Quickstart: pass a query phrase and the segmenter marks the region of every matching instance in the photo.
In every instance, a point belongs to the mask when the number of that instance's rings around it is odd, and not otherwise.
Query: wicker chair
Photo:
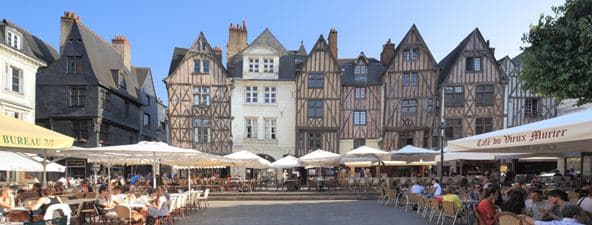
[[[496,214],[496,224],[501,225],[522,225],[522,221],[516,214],[509,212],[501,212]]]
[[[412,193],[408,193],[404,196],[406,197],[405,212],[409,211],[408,210],[409,205],[414,206],[418,206],[418,201],[417,194]]]
[[[386,200],[384,201],[384,205],[385,207],[392,203],[395,207],[398,205],[398,195],[397,191],[392,189],[388,189],[386,192]]]
[[[460,210],[456,208],[453,202],[449,201],[443,201],[442,204],[442,212],[443,210],[441,221],[441,225],[443,225],[445,220],[447,217],[453,219],[452,224],[453,225],[455,224],[459,214]]]
[[[437,224],[439,223],[442,215],[442,209],[441,209],[439,201],[436,199],[430,199],[430,208],[431,210],[429,218],[429,222],[430,222],[434,219],[432,218],[437,215],[438,217],[436,223]]]

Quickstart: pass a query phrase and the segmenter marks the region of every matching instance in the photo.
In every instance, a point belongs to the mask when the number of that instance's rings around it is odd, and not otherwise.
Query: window
[[[494,105],[494,89],[493,85],[477,85],[476,88],[476,95],[475,104],[478,106],[490,106]]]
[[[22,46],[21,38],[22,37],[10,31],[6,31],[7,35],[7,44],[12,47],[20,50]]]
[[[17,112],[5,110],[4,114],[5,112],[5,116],[6,115],[13,118],[18,119],[22,119],[22,115],[24,114]]]
[[[307,114],[308,118],[322,118],[323,114],[323,101],[319,99],[311,99],[307,101]]]
[[[366,139],[360,138],[362,139],[354,139],[353,142],[353,146],[355,150],[357,148],[363,146],[366,144]]]
[[[429,131],[427,130],[426,129],[423,133],[423,148],[429,149],[429,140],[430,136],[431,136]]]
[[[125,76],[121,73],[119,73],[118,76],[118,84],[120,88],[124,88],[124,90],[127,86]]]
[[[417,86],[417,73],[415,72],[407,72],[403,73],[403,86]]]
[[[366,97],[366,88],[362,87],[357,87],[354,89],[355,95],[355,99],[365,99]]]
[[[202,69],[201,71],[201,61],[200,59],[196,59],[195,61],[194,59],[194,73],[201,73]]]
[[[320,132],[312,132],[308,133],[308,141],[307,145],[309,150],[314,150],[321,149],[322,147],[322,133]]]
[[[433,113],[434,111],[434,99],[432,98],[428,98],[427,100],[426,109],[429,113]]]
[[[258,73],[259,71],[259,59],[257,58],[251,58],[247,59],[249,60],[249,72],[253,72]]]
[[[151,105],[151,97],[148,95],[146,95],[146,105],[149,106]]]
[[[199,118],[194,118],[193,120],[194,134],[194,138],[193,142],[196,144],[201,144],[210,143],[211,141],[210,119]]]
[[[416,49],[407,49],[403,51],[403,57],[404,61],[408,61],[417,60],[418,58],[418,50]]]
[[[203,65],[203,73],[208,74],[209,72],[209,67],[210,61],[208,60],[204,60],[202,61]]]
[[[481,71],[481,57],[469,57],[467,58],[466,59],[466,70],[470,72],[476,72]]]
[[[23,70],[20,69],[13,66],[9,66],[10,71],[9,73],[11,77],[10,78],[10,87],[8,87],[9,90],[22,94],[23,92],[23,81],[24,83],[23,74]]]
[[[246,138],[252,139],[256,139],[257,137],[257,119],[255,118],[247,118],[245,119],[246,123]]]
[[[129,118],[130,110],[130,103],[126,101],[124,103],[124,111],[123,118],[125,119]]]
[[[358,110],[354,111],[354,117],[353,121],[354,125],[366,125],[366,111],[364,110]]]
[[[66,72],[69,73],[78,74],[82,72],[82,57],[80,56],[69,56],[67,57],[67,61]]]
[[[146,113],[144,113],[143,122],[144,127],[150,127],[150,115]]]
[[[403,99],[401,105],[402,114],[415,114],[417,109],[417,100],[415,99]]]
[[[448,140],[453,140],[455,139],[462,138],[462,119],[446,119],[445,122],[446,127],[445,128],[445,135]]]
[[[407,145],[413,145],[413,132],[400,132],[399,135],[399,150]]]
[[[476,118],[476,134],[480,134],[492,131],[493,129],[493,119],[491,118]]]
[[[204,86],[198,86],[193,88],[193,94],[194,98],[193,105],[198,106],[209,106],[210,104],[210,87]]]
[[[464,88],[461,86],[451,86],[445,88],[445,101],[444,103],[446,107],[463,107],[464,105]]]
[[[269,59],[265,58],[264,60],[263,58],[263,71],[269,73],[273,73],[274,71],[274,59]]]
[[[247,86],[246,89],[246,102],[249,103],[257,103],[258,101],[257,91],[257,87],[255,86]]]
[[[265,139],[271,139],[275,140],[276,138],[276,120],[274,119],[265,119]]]
[[[359,64],[354,67],[354,81],[367,81],[367,66],[362,64]]]
[[[70,101],[69,106],[72,107],[84,107],[85,105],[86,96],[85,95],[85,88],[83,87],[71,87],[70,90]]]
[[[524,112],[526,117],[535,117],[539,115],[539,107],[540,99],[536,98],[526,98],[525,101],[525,108]]]
[[[106,145],[110,144],[109,143],[110,126],[107,124],[103,122],[101,125],[100,129],[99,138],[99,143]]]
[[[312,73],[308,74],[308,88],[317,88],[322,89],[324,86],[324,78],[322,73]]]
[[[81,143],[86,143],[88,140],[89,133],[88,132],[89,129],[88,124],[89,124],[87,120],[76,120],[72,121],[72,137],[74,137],[76,142]]]
[[[266,87],[264,88],[265,94],[264,96],[265,98],[264,102],[267,103],[276,103],[276,96],[277,94],[276,87]]]

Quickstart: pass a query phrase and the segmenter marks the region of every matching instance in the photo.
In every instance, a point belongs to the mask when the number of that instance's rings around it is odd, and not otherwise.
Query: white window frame
[[[269,119],[265,119],[264,129],[265,131],[265,139],[272,140],[278,139],[277,138],[277,120],[273,118],[267,118]]]
[[[19,50],[22,48],[22,37],[14,32],[7,30],[6,33],[6,43],[11,47],[15,48]]]
[[[276,103],[277,95],[277,88],[275,87],[264,87],[264,103],[267,103],[272,104]]]
[[[257,103],[258,101],[258,90],[257,86],[246,86],[245,89],[245,102],[248,103]]]
[[[193,103],[194,106],[209,106],[210,104],[210,87],[208,86],[194,86],[193,91],[194,100]]]
[[[254,58],[256,57],[250,58],[252,57],[248,58],[249,68],[249,72],[259,73],[259,62],[260,62],[259,58]]]
[[[5,75],[6,80],[5,82],[6,84],[5,89],[11,92],[20,94],[24,94],[24,70],[21,69],[17,67],[11,65],[7,65],[6,70],[6,77]],[[14,75],[15,77],[14,70],[18,71],[17,77],[18,83],[18,89],[16,92],[13,88],[14,82]]]
[[[356,126],[365,126],[367,122],[367,111],[365,110],[355,110],[354,112],[353,125]]]
[[[257,139],[257,118],[245,118],[245,137],[248,139]]]
[[[268,73],[273,73],[274,71],[274,59],[272,58],[263,58],[263,72]]]

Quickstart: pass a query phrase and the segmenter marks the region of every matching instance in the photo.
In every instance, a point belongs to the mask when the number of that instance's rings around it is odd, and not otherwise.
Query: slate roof
[[[77,21],[72,24],[70,35],[75,35],[79,33],[87,54],[94,74],[100,85],[112,90],[129,98],[139,103],[143,103],[138,98],[138,93],[140,89],[140,84],[133,68],[131,71],[126,68],[123,62],[121,55],[112,47],[110,43],[100,37],[87,27],[77,20]],[[119,88],[116,78],[113,73],[114,70],[119,70],[124,74],[126,81],[127,89],[126,87],[125,92]]]
[[[19,32],[23,35],[23,43],[22,47],[20,51],[26,55],[40,60],[44,62],[48,65],[55,61],[58,57],[57,51],[51,46],[36,36],[30,33],[24,29],[18,26],[6,19],[3,19],[0,23],[0,43],[7,45],[5,36],[5,32],[7,27],[11,27]]]
[[[512,59],[511,59],[513,63],[514,63],[516,67],[520,67],[521,63],[521,57],[523,53],[520,53],[520,54],[516,56]]]
[[[339,66],[342,72],[342,85],[346,86],[353,85],[380,85],[381,83],[380,78],[381,74],[385,71],[386,67],[378,60],[374,58],[366,58],[362,52],[358,58],[338,59]],[[354,80],[354,68],[356,63],[362,56],[368,62],[367,67],[367,80],[364,82]]]
[[[440,74],[438,80],[438,85],[445,81],[446,77],[448,76],[450,71],[455,64],[458,58],[465,48],[466,45],[469,41],[472,36],[475,32],[479,32],[478,28],[477,28],[473,31],[462,40],[457,47],[456,47],[446,56],[438,63],[438,67],[440,68]]]
[[[169,75],[173,73],[173,71],[177,68],[178,64],[182,61],[183,57],[186,55],[189,50],[185,48],[183,48],[175,47],[173,53],[169,69]]]
[[[150,71],[150,68],[146,67],[134,67],[135,71],[135,73],[137,77],[139,84],[139,86],[143,86],[144,83],[147,76]]]

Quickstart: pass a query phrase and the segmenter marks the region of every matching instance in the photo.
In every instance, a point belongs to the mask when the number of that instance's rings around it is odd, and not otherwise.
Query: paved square
[[[416,214],[411,212],[405,213],[402,208],[385,207],[379,206],[375,200],[364,200],[362,201],[213,201],[210,208],[197,212],[193,212],[190,216],[179,221],[179,225],[257,225],[333,225],[337,224],[344,225],[356,225],[360,224],[369,225],[426,225],[430,224],[427,220]]]

